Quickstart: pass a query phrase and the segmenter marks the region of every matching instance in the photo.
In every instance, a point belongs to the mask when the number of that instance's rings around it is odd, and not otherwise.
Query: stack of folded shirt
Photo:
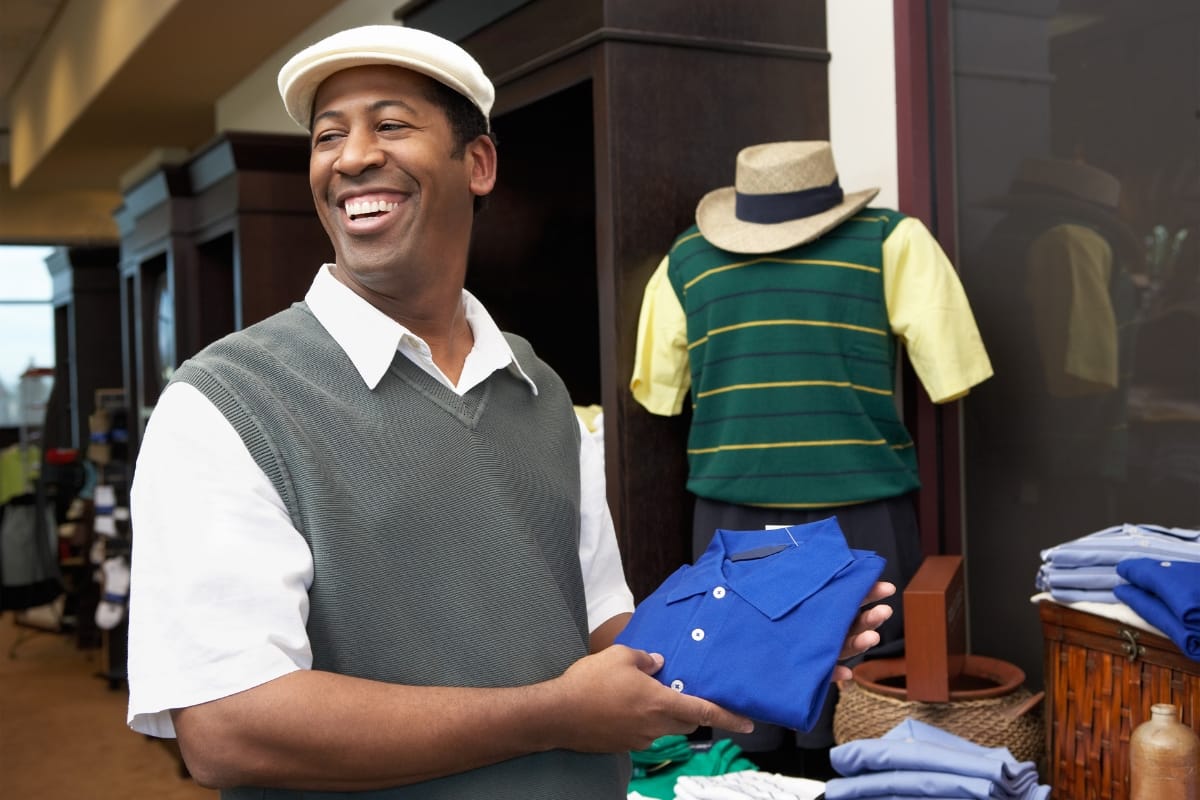
[[[676,799],[676,781],[685,776],[718,776],[736,772],[758,770],[757,766],[744,755],[740,747],[731,739],[721,739],[710,742],[692,742],[682,735],[665,735],[655,740],[649,748],[631,753],[633,774],[629,784],[630,794],[637,793],[641,798]]]
[[[1006,748],[990,748],[981,746],[936,727],[910,718],[903,721],[879,739],[860,739],[836,746],[830,750],[831,765],[842,777],[826,781],[825,800],[841,800],[874,798],[953,798],[1043,800],[1049,797],[1050,787],[1039,784],[1035,763],[1018,762]]]
[[[1121,561],[1116,568],[1118,575],[1127,582],[1114,588],[1115,596],[1148,622],[1163,632],[1191,659],[1200,661],[1200,563],[1185,561],[1148,558],[1132,558]]]
[[[675,800],[816,800],[821,794],[825,784],[815,780],[764,772],[747,771],[709,777],[699,776],[681,776],[676,785]]]
[[[1034,583],[1038,589],[1049,593],[1054,600],[1065,603],[1082,602],[1117,603],[1122,602],[1114,592],[1114,588],[1126,582],[1118,573],[1117,566],[1122,560],[1138,558],[1168,559],[1178,561],[1200,562],[1200,530],[1141,524],[1126,523],[1101,530],[1042,551],[1042,563]]]

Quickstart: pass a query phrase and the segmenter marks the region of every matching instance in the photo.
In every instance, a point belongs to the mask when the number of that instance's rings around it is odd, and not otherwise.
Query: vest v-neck
[[[491,386],[495,376],[491,376],[462,396],[450,389],[398,351],[388,371],[426,397],[439,407],[459,419],[466,427],[474,429],[482,416],[491,392]]]

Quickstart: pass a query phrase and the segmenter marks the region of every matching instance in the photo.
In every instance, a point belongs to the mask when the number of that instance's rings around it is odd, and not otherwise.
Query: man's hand
[[[652,677],[663,665],[663,656],[614,644],[600,652],[577,661],[559,678],[550,682],[561,695],[560,704],[562,725],[554,732],[555,746],[586,752],[615,752],[646,749],[659,737],[670,734],[688,734],[705,725],[741,732],[753,730],[753,722],[706,700],[674,691]]]
[[[893,613],[892,607],[886,604],[870,605],[895,594],[896,586],[889,582],[880,581],[875,583],[859,606],[869,606],[859,613],[848,633],[839,658],[843,660],[859,655],[879,643],[880,637],[876,629],[891,617]],[[840,664],[835,667],[832,678],[834,682],[851,679],[852,675],[851,667]]]

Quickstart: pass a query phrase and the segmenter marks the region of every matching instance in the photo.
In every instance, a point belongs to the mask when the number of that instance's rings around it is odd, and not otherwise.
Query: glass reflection
[[[972,649],[1016,662],[1036,681],[1041,674],[1041,632],[1030,602],[1042,549],[1127,521],[1200,528],[1200,100],[1200,4],[1178,0],[1021,0],[960,0],[953,5],[960,270],[996,373],[963,402],[967,524],[967,569],[972,592]]]

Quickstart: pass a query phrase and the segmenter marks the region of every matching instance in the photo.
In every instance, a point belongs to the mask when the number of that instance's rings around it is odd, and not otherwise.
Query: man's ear
[[[470,188],[473,194],[480,196],[488,195],[495,186],[497,171],[497,154],[494,142],[489,136],[479,136],[466,147],[465,157],[470,173]]]

